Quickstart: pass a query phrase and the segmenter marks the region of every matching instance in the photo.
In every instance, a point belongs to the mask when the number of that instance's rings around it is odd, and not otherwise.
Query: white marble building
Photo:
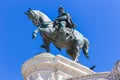
[[[103,72],[97,73],[82,65],[75,62],[60,55],[55,56],[49,53],[42,53],[38,55],[37,55],[30,59],[25,62],[22,67],[22,72],[24,79],[25,80],[120,80],[120,61],[117,62],[115,66],[111,71],[107,72]]]

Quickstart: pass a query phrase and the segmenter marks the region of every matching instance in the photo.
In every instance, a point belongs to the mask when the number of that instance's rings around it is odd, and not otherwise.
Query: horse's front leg
[[[37,37],[37,33],[40,31],[38,27],[33,33],[32,38],[33,39]]]
[[[37,37],[37,33],[33,32],[32,39],[35,39]]]

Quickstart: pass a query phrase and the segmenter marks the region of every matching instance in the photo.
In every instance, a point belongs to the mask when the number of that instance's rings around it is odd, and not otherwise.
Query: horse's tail
[[[83,52],[86,58],[89,59],[88,51],[89,49],[89,42],[87,38],[84,38],[84,41]]]

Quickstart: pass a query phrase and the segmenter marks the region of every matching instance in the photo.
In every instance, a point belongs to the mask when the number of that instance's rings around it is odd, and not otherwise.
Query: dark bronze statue
[[[66,12],[65,11],[63,7],[61,5],[58,10],[59,15],[58,16],[55,20],[54,24],[55,22],[55,24],[58,23],[60,25],[58,25],[60,29],[66,28],[66,27],[70,28],[74,28],[75,26],[75,25],[72,21],[71,16]]]
[[[74,24],[73,24],[71,19],[68,13],[65,13],[63,7],[60,7],[59,10],[59,15],[56,20],[58,20],[57,24],[54,23],[56,22],[53,22],[43,13],[38,10],[30,10],[30,9],[26,12],[25,12],[28,16],[31,21],[32,19],[32,21],[37,28],[33,33],[33,38],[37,37],[37,35],[38,31],[41,35],[43,39],[44,43],[42,46],[42,47],[46,49],[47,52],[50,52],[49,44],[52,42],[60,51],[61,48],[65,48],[67,53],[71,56],[74,61],[78,62],[78,58],[80,54],[81,53],[79,53],[81,49],[83,49],[84,55],[88,58],[89,58],[88,53],[89,47],[89,43],[88,39],[83,36],[80,32],[74,29],[72,28],[74,28]],[[61,33],[59,35],[58,32],[58,27]]]

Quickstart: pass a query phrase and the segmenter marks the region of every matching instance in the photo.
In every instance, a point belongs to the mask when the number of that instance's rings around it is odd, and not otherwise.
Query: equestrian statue
[[[73,23],[71,18],[69,14],[65,12],[63,7],[60,6],[58,10],[59,14],[57,18],[53,21],[51,21],[51,19],[46,15],[40,11],[38,10],[32,10],[30,9],[26,12],[25,13],[37,28],[36,29],[33,33],[32,39],[33,37],[33,39],[37,37],[37,33],[39,32],[43,39],[44,44],[42,45],[41,46],[41,47],[46,49],[47,52],[50,52],[50,46],[49,46],[51,42],[54,44],[57,49],[61,50],[61,48],[65,48],[68,55],[70,55],[72,59],[76,62],[79,62],[78,58],[80,55],[80,50],[82,49],[85,56],[85,57],[89,59],[88,51],[89,49],[89,43],[88,39],[83,36],[80,32],[75,29],[73,28],[75,28],[75,24]]]

